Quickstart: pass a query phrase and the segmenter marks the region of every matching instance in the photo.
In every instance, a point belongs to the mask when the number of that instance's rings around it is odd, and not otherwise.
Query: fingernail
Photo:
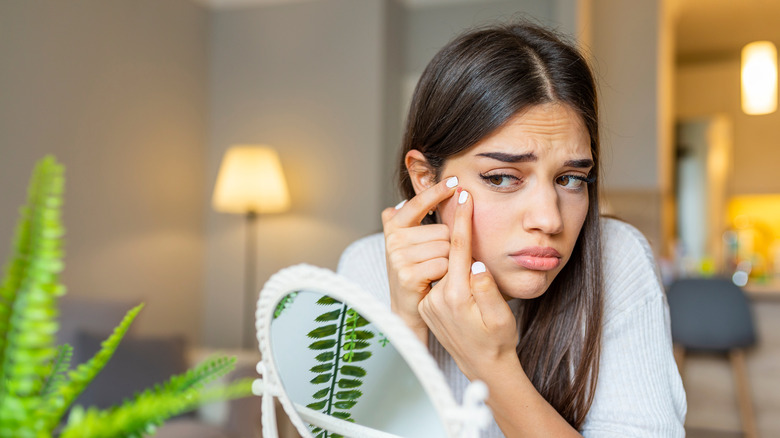
[[[464,190],[464,191],[461,192],[458,199],[458,203],[461,204],[465,203],[468,198],[468,192]]]
[[[472,264],[471,269],[472,274],[477,274],[484,273],[486,270],[484,263],[477,261]]]
[[[447,179],[446,184],[446,185],[448,188],[452,188],[458,185],[458,178],[454,176]]]
[[[396,211],[397,210],[402,208],[407,201],[408,200],[403,200],[395,206]]]

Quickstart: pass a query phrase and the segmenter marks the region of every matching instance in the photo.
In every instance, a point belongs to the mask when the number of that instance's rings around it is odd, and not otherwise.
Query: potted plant
[[[29,187],[27,203],[22,209],[14,240],[13,254],[7,264],[0,288],[0,438],[89,437],[140,437],[154,433],[155,428],[171,417],[194,409],[206,402],[244,397],[251,394],[251,379],[242,379],[227,385],[207,387],[206,384],[229,373],[234,368],[235,358],[213,356],[183,374],[172,376],[168,381],[147,389],[120,405],[103,410],[91,407],[72,406],[75,400],[107,363],[143,305],[131,309],[91,359],[74,367],[70,366],[73,348],[68,345],[54,346],[58,324],[57,300],[66,290],[58,281],[63,264],[61,209],[63,204],[64,171],[62,166],[50,155],[37,162]]]

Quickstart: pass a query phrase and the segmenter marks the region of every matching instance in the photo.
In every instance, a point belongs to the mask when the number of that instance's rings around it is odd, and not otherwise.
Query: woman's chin
[[[516,298],[521,299],[531,299],[536,298],[544,294],[548,288],[554,277],[549,278],[546,272],[538,271],[529,271],[525,270],[520,272],[514,272],[507,275],[494,276],[497,284],[505,300],[508,300]]]

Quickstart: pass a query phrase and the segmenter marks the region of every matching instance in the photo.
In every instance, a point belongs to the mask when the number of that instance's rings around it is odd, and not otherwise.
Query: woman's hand
[[[419,304],[419,312],[427,326],[450,354],[467,378],[485,380],[486,373],[494,372],[499,363],[514,365],[519,364],[515,350],[519,337],[514,315],[499,291],[494,279],[481,262],[472,263],[471,246],[473,202],[467,191],[460,191],[451,234],[446,275],[435,285]]]
[[[450,247],[450,235],[448,227],[442,224],[419,225],[423,218],[441,202],[454,194],[458,178],[451,177],[430,187],[407,202],[399,204],[396,208],[388,208],[383,211],[382,218],[386,248],[386,257],[392,310],[402,318],[424,344],[427,344],[427,326],[420,316],[418,309],[419,303],[431,289],[431,283],[440,280],[447,272]]]

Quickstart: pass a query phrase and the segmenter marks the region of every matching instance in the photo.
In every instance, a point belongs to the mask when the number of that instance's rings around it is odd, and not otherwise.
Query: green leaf
[[[357,340],[366,340],[371,339],[375,336],[373,332],[365,330],[356,330],[350,332],[350,336],[352,336]]]
[[[59,274],[63,267],[61,210],[64,181],[63,168],[52,156],[47,156],[37,162],[28,187],[26,205],[20,209],[12,247],[13,254],[6,263],[4,276],[0,284],[0,436],[41,436],[46,421],[33,418],[41,404],[41,394],[50,394],[62,384],[62,349],[59,354],[53,346],[58,324],[56,317],[56,298],[65,290],[59,283]]]
[[[320,390],[314,393],[313,396],[314,399],[320,399],[327,396],[330,392],[330,387],[326,387],[326,388]]]
[[[348,317],[346,322],[349,327],[354,328],[362,327],[369,324],[370,322],[358,314],[354,316],[349,318]]]
[[[323,296],[315,303],[321,305],[326,305],[341,304],[341,302],[334,299],[328,296]]]
[[[102,410],[91,408],[85,410],[78,407],[73,409],[60,438],[140,437],[149,435],[168,418],[191,410],[200,405],[219,400],[229,400],[251,395],[252,378],[238,380],[228,385],[206,389],[190,388],[181,393],[168,391],[158,392],[147,390],[137,395],[131,400],[120,406]]]
[[[347,351],[362,349],[368,348],[370,345],[368,342],[364,341],[347,341],[343,346],[344,350]]]
[[[337,418],[346,420],[346,419],[350,418],[351,414],[347,412],[342,412],[336,411],[338,412],[332,412],[331,415],[332,416]]]
[[[324,313],[318,316],[315,320],[315,322],[324,322],[337,320],[340,316],[341,312],[340,308],[339,310],[336,310],[329,312]]]
[[[344,360],[349,363],[354,362],[363,361],[367,359],[372,356],[370,355],[373,354],[369,351],[365,351],[359,352],[350,351],[350,352],[344,355]],[[347,354],[349,354],[350,358],[348,359],[346,358]]]
[[[310,369],[311,372],[316,373],[320,373],[328,371],[332,369],[334,365],[333,363],[327,363],[323,364],[317,365],[311,368]]]
[[[282,299],[278,304],[275,310],[273,315],[273,319],[278,318],[285,310],[291,306],[297,296],[298,292],[293,292],[282,298]]]
[[[349,376],[358,377],[363,377],[366,375],[366,371],[362,367],[350,365],[345,365],[340,368],[341,374]]]
[[[335,397],[339,400],[355,400],[361,396],[362,392],[359,390],[350,390],[348,391],[342,391],[336,392]]]
[[[347,389],[356,388],[362,385],[363,382],[361,380],[353,379],[347,379],[343,378],[338,381],[338,386],[343,389]]]
[[[307,335],[307,337],[317,339],[319,339],[334,335],[338,329],[336,324],[330,324],[325,326],[319,327],[311,331]]]
[[[333,406],[338,409],[349,409],[353,407],[357,402],[358,401],[338,401],[340,402],[335,402]]]
[[[323,401],[311,403],[305,406],[308,408],[315,410],[322,410],[327,405],[328,401],[329,400],[321,400]]]
[[[42,397],[41,402],[46,402],[57,389],[66,382],[66,376],[72,357],[73,349],[68,343],[57,347],[57,354],[52,364],[50,373],[40,393]]]
[[[329,381],[332,375],[331,373],[326,373],[318,375],[316,377],[309,381],[313,384],[318,384],[325,383]]]
[[[333,348],[336,344],[336,340],[332,339],[328,340],[325,340],[317,341],[309,345],[309,348],[313,350],[323,350]]]
[[[335,353],[333,352],[325,352],[316,356],[315,359],[316,360],[320,362],[327,362],[332,361],[335,357]]]
[[[61,397],[62,401],[54,411],[49,413],[49,423],[52,427],[57,424],[65,411],[86,387],[103,368],[110,359],[133,321],[144,305],[140,304],[127,312],[124,318],[109,337],[101,343],[101,349],[89,360],[68,373],[69,381],[66,385],[62,385],[55,396]]]

